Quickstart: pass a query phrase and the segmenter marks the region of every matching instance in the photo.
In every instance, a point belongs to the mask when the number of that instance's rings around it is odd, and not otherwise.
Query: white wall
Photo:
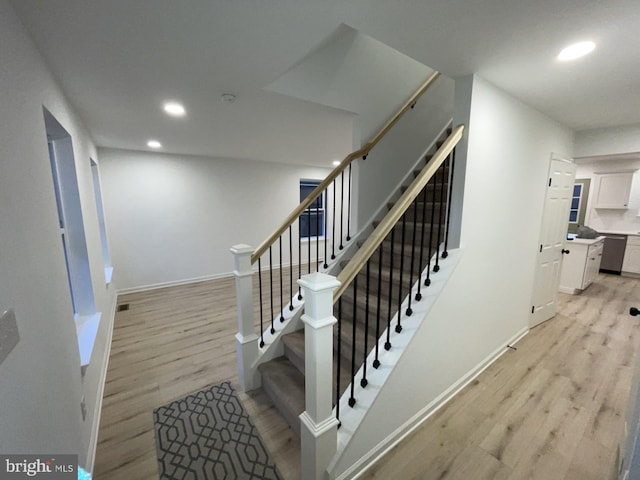
[[[579,163],[577,167],[576,178],[591,178],[591,183],[585,219],[585,225],[603,232],[617,232],[621,233],[630,232],[637,233],[640,229],[640,173],[640,158],[634,159],[617,160],[613,159],[590,162]],[[593,208],[593,200],[598,194],[598,173],[626,172],[635,170],[628,206],[626,210],[600,209]]]
[[[457,83],[456,100],[470,99],[470,105],[457,105],[455,123],[459,116],[471,118],[464,141],[466,145],[466,180],[462,218],[462,257],[448,284],[387,382],[338,462],[336,472],[343,472],[437,397],[528,326],[535,263],[547,174],[551,151],[566,157],[572,157],[573,138],[571,132],[480,78],[461,78]],[[463,168],[465,159],[458,155],[456,169]]]
[[[418,101],[414,109],[410,109],[370,153],[366,160],[357,160],[357,217],[359,227],[364,227],[366,222],[370,220],[383,202],[394,192],[408,172],[418,161],[425,150],[452,118],[453,112],[454,82],[449,77],[441,76]],[[406,99],[414,92],[407,90]],[[370,139],[363,139],[363,144]],[[388,117],[395,113],[389,112]]]
[[[356,113],[358,117],[358,123],[364,142],[368,141],[405,102],[410,95],[432,74],[432,69],[373,38],[342,23],[326,40],[322,47],[308,55],[266,88],[270,90],[312,102]]]
[[[95,149],[79,118],[73,112],[9,4],[4,0],[0,1],[0,202],[0,311],[15,308],[21,341],[0,367],[0,453],[79,453],[81,464],[85,466],[92,436],[97,432],[97,418],[94,414],[106,363],[105,356],[115,300],[114,288],[105,286],[100,242],[89,157],[97,158]],[[74,322],[58,220],[44,124],[43,106],[49,111],[72,136],[96,307],[104,315],[90,365],[82,377]],[[82,394],[86,397],[88,419],[82,423],[80,405]]]
[[[588,130],[576,132],[575,137],[575,157],[582,157],[623,154],[640,152],[640,125],[626,125],[616,127]]]
[[[110,231],[112,262],[119,289],[127,290],[229,274],[232,270],[232,259],[229,248],[235,244],[244,243],[256,247],[272,232],[299,203],[299,179],[324,179],[330,169],[242,160],[173,155],[104,149],[100,149],[105,214]],[[288,235],[283,250],[288,251]],[[345,151],[352,147],[346,144]]]

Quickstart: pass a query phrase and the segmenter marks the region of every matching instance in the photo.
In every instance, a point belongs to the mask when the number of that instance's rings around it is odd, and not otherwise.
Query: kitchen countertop
[[[605,236],[600,236],[594,239],[590,239],[576,238],[572,240],[566,240],[567,245],[568,244],[577,244],[590,245],[603,240],[605,239]]]
[[[636,231],[599,231],[601,230],[597,231],[601,234],[606,235],[625,235],[630,236],[628,235],[633,235],[637,236],[640,235],[640,232]]]

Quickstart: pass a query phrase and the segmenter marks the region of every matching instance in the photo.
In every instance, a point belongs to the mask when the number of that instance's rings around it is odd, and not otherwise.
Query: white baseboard
[[[451,400],[463,389],[472,382],[508,350],[507,345],[513,346],[529,332],[529,328],[525,327],[507,341],[505,346],[499,347],[471,370],[431,402],[372,449],[364,456],[343,473],[336,477],[337,480],[356,479],[362,475],[381,458],[416,429],[425,421]]]
[[[117,301],[117,293],[113,298],[109,315],[105,318],[109,319],[107,341],[104,356],[102,360],[103,370],[101,373],[97,396],[92,417],[93,421],[91,428],[91,434],[88,447],[84,469],[92,475],[95,463],[102,406],[105,385],[112,342],[114,326]]]
[[[127,288],[119,289],[117,293],[119,295],[149,291],[151,290],[168,287],[183,285],[217,279],[225,278],[233,276],[233,271],[217,274],[179,280],[146,285]]]
[[[234,275],[233,271],[186,279],[158,283],[133,287],[119,289],[117,292],[118,295],[143,292],[161,288],[163,288],[184,285],[206,281],[231,277]],[[289,268],[293,265],[289,263],[283,263],[281,268]],[[253,264],[253,270],[257,273],[257,264]],[[279,269],[279,265],[274,265],[274,270]],[[263,267],[262,270],[265,271],[269,266]],[[333,261],[332,265],[336,263],[337,259]],[[297,267],[298,263],[292,266]],[[337,253],[335,257],[339,257]],[[311,261],[315,261],[314,257]]]
[[[578,289],[567,287],[559,286],[558,289],[561,293],[569,294],[574,295],[579,292],[581,291]]]

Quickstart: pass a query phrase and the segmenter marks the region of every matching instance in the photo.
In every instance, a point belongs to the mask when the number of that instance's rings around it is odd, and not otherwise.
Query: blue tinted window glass
[[[570,212],[569,221],[572,222],[576,222],[577,220],[578,213],[577,210],[571,210]]]
[[[575,184],[574,187],[573,192],[573,196],[576,197],[580,197],[581,195],[582,184]]]
[[[579,198],[573,198],[572,200],[571,209],[578,209],[579,207]]]

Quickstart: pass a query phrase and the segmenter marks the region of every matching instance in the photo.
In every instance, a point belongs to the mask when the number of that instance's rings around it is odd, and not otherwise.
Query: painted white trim
[[[192,278],[146,285],[139,286],[120,289],[117,292],[118,295],[143,292],[161,288],[184,285],[206,281],[225,278],[234,276],[234,271],[232,271]],[[344,250],[336,253],[336,257],[326,270],[321,265],[321,270],[325,273],[331,271],[331,267],[339,262]],[[281,268],[289,268],[293,265],[290,263],[283,263]],[[258,272],[257,261],[252,267],[254,272]],[[263,266],[263,271],[267,270],[269,266]],[[350,244],[354,242],[355,236],[349,242]],[[279,269],[279,265],[277,266],[274,265],[274,269]],[[317,259],[312,258],[312,262]],[[297,267],[297,263],[292,266]],[[323,260],[322,256],[319,260]]]
[[[340,480],[357,479],[378,461],[382,457],[419,427],[429,418],[445,405],[490,366],[508,350],[507,345],[514,345],[519,341],[530,331],[526,326],[503,345],[497,349],[441,394],[410,419],[392,433],[344,472],[335,479]]]
[[[161,288],[183,285],[205,281],[224,278],[233,276],[233,271],[225,272],[218,274],[210,275],[188,279],[166,282],[121,289],[117,290],[118,295],[143,292]]]
[[[574,295],[580,291],[579,289],[566,287],[562,286],[559,286],[559,291],[562,293]]]
[[[81,367],[85,367],[89,365],[97,336],[102,316],[102,312],[96,312],[90,315],[75,315],[74,320],[75,324],[79,350]]]
[[[86,457],[87,461],[84,469],[92,475],[96,456],[99,430],[105,386],[111,349],[112,344],[113,332],[115,324],[115,317],[117,301],[117,295],[113,295],[113,299],[110,311],[109,320],[107,342],[103,359],[103,370],[100,376],[100,381],[93,414],[93,421],[89,443]]]

